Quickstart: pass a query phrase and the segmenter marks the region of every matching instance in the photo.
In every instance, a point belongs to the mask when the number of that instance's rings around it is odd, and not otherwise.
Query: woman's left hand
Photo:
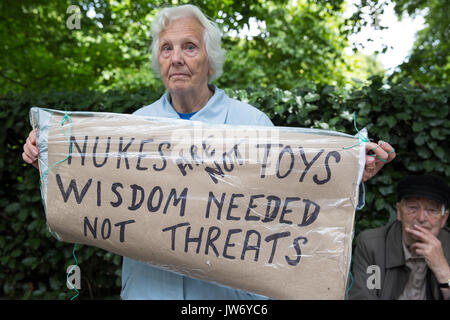
[[[386,164],[390,162],[395,158],[396,154],[393,147],[388,143],[380,140],[377,145],[372,142],[366,143],[366,162],[364,170],[363,178],[363,182],[368,180],[377,174],[380,169]],[[368,154],[371,150],[374,153]]]

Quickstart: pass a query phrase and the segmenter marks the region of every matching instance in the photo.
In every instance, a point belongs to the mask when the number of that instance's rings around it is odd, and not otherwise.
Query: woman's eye
[[[170,54],[171,50],[170,46],[166,45],[162,47],[161,50],[161,55],[164,57],[168,57]]]

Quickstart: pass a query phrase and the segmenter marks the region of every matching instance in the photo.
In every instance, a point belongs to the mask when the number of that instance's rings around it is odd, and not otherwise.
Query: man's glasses
[[[423,208],[421,205],[414,203],[406,203],[404,206],[405,209],[407,214],[411,215],[415,215],[421,212],[422,208],[424,210],[426,215],[429,216],[436,217],[440,215],[440,214],[444,215],[445,209],[443,205],[442,204],[441,208],[433,206],[427,206]]]

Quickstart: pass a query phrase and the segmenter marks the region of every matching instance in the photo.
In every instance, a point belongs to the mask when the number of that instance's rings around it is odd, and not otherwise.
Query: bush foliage
[[[355,232],[383,225],[390,219],[395,217],[396,183],[406,174],[433,173],[449,181],[450,171],[448,156],[450,132],[449,109],[450,86],[425,88],[404,83],[385,85],[379,77],[371,78],[371,83],[350,91],[330,86],[315,87],[286,91],[275,88],[252,88],[238,91],[227,90],[230,96],[249,103],[262,110],[279,126],[322,128],[356,135],[352,112],[356,113],[356,127],[360,130],[366,126],[370,138],[387,141],[396,148],[397,158],[366,184],[366,206],[356,214]],[[75,263],[72,254],[73,245],[56,241],[47,230],[39,188],[39,173],[22,161],[22,147],[30,129],[28,117],[29,107],[34,106],[65,110],[129,113],[156,100],[163,92],[149,88],[143,88],[132,92],[108,91],[103,93],[94,91],[5,94],[0,99],[0,176],[2,184],[0,191],[0,297],[16,298],[69,299],[75,294],[65,286],[67,266]],[[97,248],[78,245],[76,255],[83,274],[79,299],[118,298],[121,284],[121,257]]]

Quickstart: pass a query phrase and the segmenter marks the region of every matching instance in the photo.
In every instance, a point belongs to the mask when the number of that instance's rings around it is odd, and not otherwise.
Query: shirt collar
[[[221,124],[225,123],[227,116],[228,110],[226,101],[227,97],[224,91],[209,83],[209,89],[215,90],[213,96],[208,100],[207,104],[194,115],[190,118],[193,120],[211,123],[217,124]],[[171,117],[180,118],[178,114],[173,107],[170,100],[170,96],[167,91],[163,96],[163,103],[166,107],[165,109],[170,113]]]
[[[404,241],[402,241],[402,245],[405,259],[405,261],[407,261],[413,258],[412,257],[412,256]]]

